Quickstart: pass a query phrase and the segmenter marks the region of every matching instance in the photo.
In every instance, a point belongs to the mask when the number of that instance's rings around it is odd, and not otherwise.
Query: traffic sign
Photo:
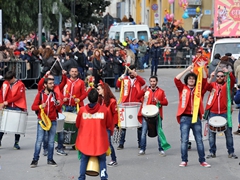
[[[158,5],[157,4],[153,4],[151,7],[153,11],[154,9],[154,11],[158,10]]]

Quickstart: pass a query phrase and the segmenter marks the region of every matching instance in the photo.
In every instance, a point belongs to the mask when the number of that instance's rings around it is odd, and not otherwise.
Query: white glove
[[[122,74],[120,77],[121,81],[123,78],[124,80],[125,74]]]

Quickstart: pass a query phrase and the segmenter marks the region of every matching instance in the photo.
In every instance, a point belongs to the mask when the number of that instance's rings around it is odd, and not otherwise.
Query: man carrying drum
[[[118,80],[116,86],[121,89],[120,93],[121,91],[120,98],[121,96],[120,103],[131,102],[140,102],[140,99],[137,98],[138,92],[140,92],[143,85],[145,85],[145,82],[143,78],[139,76],[136,72],[136,68],[134,65],[130,65],[129,68],[130,69],[128,72],[129,76],[125,76],[125,74],[122,75]],[[122,128],[122,132],[119,146],[116,148],[119,150],[123,149],[124,147],[125,138],[126,134],[126,129]],[[140,142],[142,131],[142,127],[139,127],[138,129],[137,127],[138,146],[140,149]]]
[[[54,138],[56,133],[56,129],[57,123],[56,121],[58,116],[58,112],[60,111],[62,106],[61,105],[57,93],[54,92],[54,80],[46,78],[44,80],[44,87],[45,87],[43,91],[38,92],[32,105],[32,110],[37,112],[38,117],[37,134],[34,153],[33,158],[31,165],[31,169],[37,166],[41,149],[41,146],[43,142],[45,133],[48,133],[48,151],[47,164],[53,166],[57,166],[57,163],[53,160],[54,144]]]
[[[79,107],[85,106],[83,100],[86,98],[87,94],[86,90],[85,89],[85,85],[84,81],[79,78],[78,77],[78,68],[76,67],[72,67],[69,72],[70,77],[67,80],[66,84],[63,89],[63,103],[64,101],[63,108],[63,112],[70,112],[75,114],[79,111]],[[76,138],[77,134],[77,132],[74,133],[72,137],[74,137]],[[71,119],[74,123],[75,125],[76,120],[77,119]],[[75,140],[77,139],[73,139],[75,144]],[[71,132],[66,132],[69,133],[73,133]],[[63,142],[63,141],[64,140],[60,141]]]
[[[181,155],[182,161],[179,166],[182,167],[186,167],[188,162],[188,147],[190,127],[192,129],[196,142],[199,158],[200,165],[204,167],[212,167],[205,161],[205,157],[204,146],[202,139],[202,127],[201,123],[202,115],[204,112],[203,101],[201,97],[201,91],[202,87],[206,84],[206,78],[207,76],[204,70],[202,70],[204,65],[202,62],[200,65],[202,72],[198,74],[200,77],[201,73],[203,76],[202,80],[202,84],[198,84],[198,87],[196,86],[197,82],[197,75],[191,71],[193,67],[191,64],[187,69],[177,75],[174,80],[176,86],[179,92],[179,102],[177,116],[177,120],[180,125],[181,139]],[[180,79],[186,74],[184,78],[184,85]],[[199,100],[194,97],[195,94],[198,95]],[[198,100],[196,108],[194,102]],[[194,120],[193,116],[196,116],[196,121],[192,121]]]
[[[65,70],[62,70],[62,79],[60,84],[58,85],[54,84],[54,92],[56,92],[60,100],[62,101],[63,97],[62,92],[64,86],[65,86],[67,78]],[[64,131],[56,133],[58,134],[58,139],[57,154],[60,155],[66,156],[67,154],[64,150],[63,145],[64,137],[63,132]],[[44,79],[47,78],[51,80],[54,80],[54,76],[50,74],[50,71],[47,71],[43,78],[41,78],[38,84],[38,91],[43,91],[44,89]],[[48,155],[48,139],[47,132],[44,139],[43,148],[44,150],[43,155],[46,156]]]
[[[90,103],[85,106],[81,107],[79,112],[77,116],[76,125],[78,129],[78,134],[76,142],[76,148],[82,153],[81,157],[80,170],[80,175],[78,180],[85,180],[86,175],[86,170],[89,159],[92,155],[98,157],[100,173],[101,180],[107,180],[108,178],[106,163],[106,153],[109,147],[108,135],[106,129],[112,129],[112,123],[111,116],[105,106],[101,106],[98,102],[98,93],[96,89],[92,89],[88,95],[88,99]]]
[[[205,91],[210,91],[210,93],[207,101],[206,110],[209,111],[209,126],[210,124],[210,119],[216,117],[222,117],[226,119],[226,124],[227,122],[226,129],[224,132],[226,139],[226,146],[228,150],[228,157],[231,158],[235,159],[239,158],[234,154],[234,145],[232,133],[232,128],[231,107],[231,101],[230,92],[234,85],[235,79],[234,75],[230,71],[230,75],[228,69],[224,67],[222,70],[218,70],[216,73],[216,80],[215,82],[211,82],[212,79],[215,75],[215,71],[211,73],[211,75],[205,87]],[[209,158],[215,158],[216,156],[216,132],[214,132],[209,129],[209,138],[210,154],[206,157]],[[229,83],[225,82],[229,80]]]
[[[147,105],[154,104],[152,105],[156,105],[160,106],[158,107],[160,115],[161,120],[159,122],[158,116],[158,114],[156,118],[155,129],[158,132],[158,128],[158,124],[162,122],[163,116],[163,110],[162,106],[166,106],[168,105],[168,101],[163,90],[157,86],[158,82],[158,78],[155,76],[151,76],[149,80],[150,81],[150,85],[149,87],[147,86],[139,92],[138,97],[138,98],[143,100],[143,104],[142,105],[143,107]],[[147,118],[143,116],[142,119],[142,128],[141,141],[141,145],[139,153],[139,155],[143,155],[145,154],[146,146],[146,136],[148,129],[148,123],[145,118]],[[158,133],[157,134],[158,140],[158,144],[159,148],[158,149],[161,156],[166,156],[164,150],[161,145],[161,138],[159,133]],[[161,123],[160,126],[162,126]]]
[[[4,77],[5,81],[3,83],[1,88],[0,99],[0,107],[1,111],[5,106],[7,109],[19,111],[27,111],[27,107],[25,91],[25,86],[22,82],[21,80],[16,79],[16,75],[15,72],[11,71],[7,71]],[[20,138],[20,134],[15,134],[15,138],[14,149],[20,150],[19,142]],[[4,132],[0,132],[0,148],[1,146],[1,141],[4,134]]]

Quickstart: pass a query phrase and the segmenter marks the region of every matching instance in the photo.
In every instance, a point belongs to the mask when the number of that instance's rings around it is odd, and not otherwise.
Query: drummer
[[[120,98],[120,103],[131,102],[140,102],[140,99],[137,98],[137,94],[141,91],[141,87],[146,84],[145,83],[144,79],[137,74],[136,72],[136,68],[134,65],[130,65],[129,67],[128,74],[130,75],[126,76],[124,74],[119,78],[116,84],[117,87],[120,88],[122,88],[120,92],[121,94],[120,93],[121,100]],[[122,132],[119,146],[116,148],[119,150],[123,149],[124,147],[125,138],[126,134],[126,129],[122,128]],[[142,127],[139,127],[138,129],[137,127],[138,146],[138,148],[140,148],[140,144],[142,131]],[[121,87],[121,85],[123,82],[123,86]]]
[[[162,106],[166,106],[168,105],[168,101],[165,95],[165,94],[164,90],[163,90],[157,86],[158,82],[158,78],[156,76],[152,76],[149,78],[150,86],[146,86],[139,92],[138,97],[140,100],[141,98],[143,102],[142,106],[149,105],[151,104],[159,106],[159,110],[161,121],[158,121],[158,119],[156,125],[157,133],[158,131],[158,124],[159,122],[162,123],[163,117],[163,110]],[[144,117],[142,117],[142,126],[141,143],[141,147],[139,153],[139,155],[143,155],[145,154],[146,146],[146,136],[148,129],[147,121],[146,121]],[[161,146],[161,138],[159,133],[156,134],[158,134],[158,144],[159,148],[158,148],[160,155],[164,157],[166,155],[163,148]]]
[[[112,129],[112,123],[111,116],[105,107],[100,105],[97,101],[98,101],[98,93],[96,89],[91,89],[88,95],[88,99],[90,103],[85,106],[81,107],[76,120],[76,126],[78,129],[78,134],[76,142],[76,148],[82,153],[80,167],[80,175],[78,180],[85,180],[85,176],[88,161],[91,156],[97,156],[99,161],[100,172],[100,176],[101,180],[107,180],[108,178],[106,163],[106,153],[109,147],[108,137],[106,129]]]
[[[67,79],[66,73],[68,73],[64,70],[62,70],[62,79],[60,84],[58,85],[54,84],[54,90],[57,94],[60,100],[62,101],[63,97],[62,92],[64,86],[65,86]],[[57,154],[60,155],[64,156],[68,155],[64,150],[63,146],[64,136],[63,132],[64,131],[56,133],[58,134],[58,139]],[[50,71],[47,71],[43,78],[41,78],[38,84],[38,91],[43,91],[44,89],[44,79],[46,78],[54,80],[54,76],[50,74]],[[43,146],[43,150],[44,149],[43,155],[46,156],[48,155],[48,137],[46,132],[45,134]]]
[[[84,104],[83,100],[86,98],[87,94],[86,90],[85,89],[85,85],[84,81],[79,78],[78,73],[79,73],[77,67],[72,67],[69,72],[70,77],[67,80],[66,84],[63,89],[63,102],[64,102],[62,110],[65,112],[77,113],[78,109],[78,107],[80,107],[84,106]],[[74,118],[74,122],[76,121]],[[62,144],[59,146],[63,146]],[[75,133],[77,133],[76,131]],[[64,138],[63,136],[62,138]]]
[[[27,111],[27,107],[25,91],[25,86],[22,82],[21,80],[16,79],[16,75],[15,72],[11,71],[7,71],[4,77],[5,81],[3,83],[1,88],[0,99],[0,109],[3,109],[4,107],[7,109],[19,111]],[[15,134],[15,142],[13,148],[17,150],[20,150],[19,142],[20,138],[20,134]],[[1,141],[4,134],[3,132],[0,132],[0,148],[1,146]]]
[[[180,125],[181,139],[181,156],[182,162],[178,165],[181,167],[186,167],[188,162],[188,150],[187,146],[188,146],[190,127],[192,129],[196,142],[199,158],[200,165],[208,168],[212,166],[205,162],[205,158],[204,145],[202,139],[202,128],[201,124],[202,114],[204,113],[203,102],[203,101],[200,94],[200,96],[199,101],[200,99],[199,108],[196,110],[198,111],[197,122],[192,122],[193,116],[194,99],[194,95],[197,91],[196,90],[197,75],[192,72],[189,72],[192,70],[193,66],[191,64],[190,66],[180,73],[175,77],[174,82],[178,90],[179,94],[179,102],[177,116],[177,120]],[[202,71],[203,75],[202,83],[203,87],[205,85],[207,80],[206,79],[207,76],[204,70]],[[184,83],[181,82],[181,78],[185,75],[183,74],[186,74],[184,78]],[[200,65],[202,68],[204,65],[202,62]]]
[[[115,97],[110,89],[109,85],[105,83],[103,83],[100,79],[100,83],[98,85],[97,90],[99,94],[98,103],[99,101],[100,105],[106,106],[112,117],[111,119],[112,121],[112,127],[111,129],[107,129],[109,142],[110,143],[111,153],[111,160],[108,164],[108,166],[112,167],[117,166],[117,159],[114,148],[111,141],[111,136],[115,126],[117,126],[118,122],[118,115],[116,98]]]
[[[205,85],[205,90],[210,91],[210,93],[207,101],[206,110],[210,111],[208,117],[209,119],[213,117],[220,116],[224,117],[225,119],[230,118],[230,121],[232,121],[231,117],[228,117],[227,111],[228,107],[227,106],[229,100],[231,104],[231,99],[227,99],[227,87],[226,78],[228,78],[227,74],[229,73],[227,68],[223,68],[222,70],[218,70],[216,74],[216,80],[215,82],[211,82],[215,75],[215,72],[211,73],[211,75],[206,86]],[[226,146],[228,150],[228,158],[236,159],[238,158],[234,153],[234,145],[232,133],[232,127],[227,126],[226,131],[224,131],[224,132],[226,139]],[[209,138],[210,154],[206,157],[209,158],[215,158],[216,156],[216,133],[209,130]],[[233,88],[235,80],[234,76],[231,71],[229,75],[230,81],[230,90]]]

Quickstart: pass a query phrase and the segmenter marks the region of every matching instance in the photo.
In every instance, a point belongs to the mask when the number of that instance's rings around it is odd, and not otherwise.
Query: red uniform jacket
[[[8,103],[8,107],[17,107],[22,109],[23,110],[27,110],[26,96],[25,93],[25,86],[22,82],[21,80],[17,80],[11,87],[8,81],[4,81],[1,88],[0,103],[7,101]]]
[[[83,100],[86,98],[87,94],[85,88],[85,86],[84,81],[83,81],[79,78],[74,81],[70,79],[67,79],[67,82],[63,89],[63,94],[64,98],[68,98],[68,101],[67,101],[63,104],[71,106],[76,106],[76,104],[74,100],[74,98],[76,98],[80,99],[80,103],[79,104],[80,106],[84,106]]]
[[[215,82],[211,82],[213,83],[207,83],[204,89],[206,90],[204,91],[210,91],[210,94],[209,94],[206,106],[206,110],[210,110],[210,112],[218,114],[222,114],[227,112],[227,83],[222,84],[224,85],[219,85]],[[231,81],[230,86],[230,90],[232,89],[234,85],[235,79],[232,73],[230,73],[230,77]]]
[[[137,98],[138,92],[140,92],[141,88],[145,83],[145,82],[140,76],[136,76],[136,78],[134,80],[133,86],[131,86],[131,81],[129,76],[127,76],[122,80],[119,79],[116,84],[117,87],[121,88],[121,81],[123,81],[123,83],[122,98],[121,102],[140,102],[140,99]]]
[[[188,111],[188,107],[190,106],[192,110],[194,97],[195,89],[195,87],[192,94],[191,93],[191,89],[186,85],[181,82],[182,81],[175,78],[174,81],[177,88],[179,92],[179,102],[177,116],[177,120],[179,124],[180,122],[180,116],[183,114],[190,114],[191,116],[191,113],[185,111]],[[203,101],[202,97],[201,97],[199,109],[199,116],[201,120],[202,118],[203,113],[204,115],[204,110]],[[202,90],[205,87],[207,79],[205,78],[203,78],[202,85]],[[192,101],[192,105],[191,103]]]
[[[111,115],[109,117],[109,113],[107,110],[105,106],[101,106],[98,102],[92,109],[88,105],[81,107],[78,113],[76,121],[76,126],[78,129],[78,135],[76,141],[76,148],[82,152],[84,154],[90,156],[98,156],[104,154],[107,150],[109,146],[108,136],[107,131],[107,129],[111,129],[112,124]]]
[[[141,105],[149,105],[151,104],[156,105],[157,103],[154,98],[156,98],[160,101],[161,107],[159,107],[159,110],[160,116],[163,120],[163,110],[162,106],[166,106],[168,105],[168,101],[165,94],[164,90],[160,89],[162,88],[156,87],[156,90],[153,92],[151,88],[149,86],[146,91],[142,90],[140,92],[138,95],[138,98],[141,99],[142,99],[143,104]],[[141,116],[142,116],[141,112],[142,106],[141,107],[138,115]]]
[[[41,119],[40,114],[41,109],[39,107],[42,103],[46,103],[46,107],[44,109],[45,114],[48,116],[51,121],[55,121],[56,120],[58,116],[58,112],[61,111],[61,105],[55,105],[55,101],[58,100],[58,96],[56,92],[55,95],[56,96],[55,98],[52,92],[50,95],[48,95],[42,91],[39,91],[35,98],[35,99],[32,105],[32,110],[34,111],[38,111],[38,119]]]

